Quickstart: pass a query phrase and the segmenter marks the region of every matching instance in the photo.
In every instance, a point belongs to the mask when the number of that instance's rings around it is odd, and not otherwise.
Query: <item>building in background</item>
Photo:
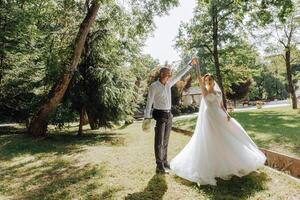
[[[191,105],[200,105],[200,103],[202,96],[201,92],[199,87],[190,87],[187,91],[183,91],[182,96],[182,104],[186,106]]]

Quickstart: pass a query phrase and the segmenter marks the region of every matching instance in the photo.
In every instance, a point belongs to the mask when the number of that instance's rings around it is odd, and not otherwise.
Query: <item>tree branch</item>
[[[278,26],[276,22],[275,23],[275,28],[278,42],[282,44],[284,47],[285,48],[288,46],[283,42],[285,41],[281,40],[278,32]]]
[[[229,3],[223,6],[220,7],[223,8],[221,9],[217,10],[219,9],[216,10],[218,14],[222,9],[223,9],[225,9],[230,6],[230,5],[234,3],[234,1],[230,1]]]
[[[240,9],[237,9],[239,8],[232,10],[228,12],[221,16],[220,17],[217,21],[220,22],[221,21],[231,14]]]
[[[282,54],[280,54],[283,58],[286,62],[286,57]]]

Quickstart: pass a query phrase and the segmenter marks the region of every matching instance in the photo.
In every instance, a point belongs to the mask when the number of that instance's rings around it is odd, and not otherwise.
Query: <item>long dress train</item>
[[[227,116],[220,106],[222,99],[221,95],[212,93],[202,98],[198,116],[197,124],[192,137],[186,146],[182,150],[170,163],[171,169],[179,176],[185,179],[202,184],[216,185],[216,176],[226,180],[232,176],[232,175],[243,176],[263,166],[266,159],[265,155],[260,151],[256,145],[251,139],[241,125],[232,117],[228,122]]]

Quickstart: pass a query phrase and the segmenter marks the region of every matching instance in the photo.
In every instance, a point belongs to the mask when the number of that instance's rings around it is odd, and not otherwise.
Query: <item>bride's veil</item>
[[[214,91],[220,94],[222,94],[222,92],[219,86],[215,80],[214,83]]]

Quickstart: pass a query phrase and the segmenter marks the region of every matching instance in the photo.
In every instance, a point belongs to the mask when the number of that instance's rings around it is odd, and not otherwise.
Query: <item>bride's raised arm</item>
[[[205,86],[205,82],[204,77],[201,76],[201,73],[198,77],[198,79],[200,87],[203,97],[205,97],[208,93],[207,88]]]
[[[208,93],[208,92],[205,86],[205,82],[204,77],[201,76],[201,72],[199,69],[199,76],[198,74],[197,78],[199,82],[200,87],[203,97],[205,97]],[[197,59],[195,58],[193,58],[192,63],[193,64],[199,65],[199,63]]]

